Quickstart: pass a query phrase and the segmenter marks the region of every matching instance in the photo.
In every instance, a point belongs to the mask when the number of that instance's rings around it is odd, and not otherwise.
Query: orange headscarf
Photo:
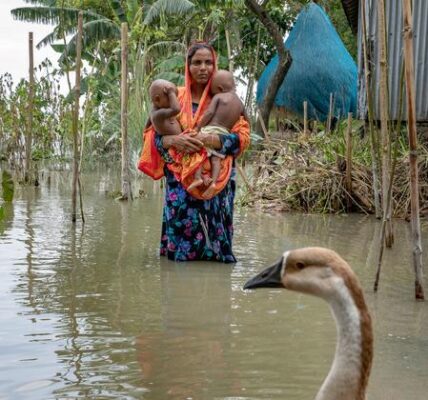
[[[191,90],[192,78],[189,69],[188,57],[186,57],[185,72],[185,86],[178,88],[178,97],[181,107],[181,113],[177,116],[185,134],[197,124],[211,101],[210,89],[211,85],[211,79],[207,84],[202,95],[196,112],[193,115],[192,104],[192,94]],[[186,190],[193,181],[194,177],[194,172],[202,165],[205,172],[210,172],[210,164],[205,149],[190,155],[184,155],[172,148],[168,151],[174,160],[173,164],[168,162],[167,167],[181,183]],[[144,143],[142,153],[138,165],[139,169],[154,179],[158,179],[165,175],[163,169],[165,164],[158,151],[155,144],[155,132],[152,125],[144,131],[143,136]],[[237,133],[240,139],[240,153],[249,145],[250,137],[250,131],[248,122],[241,116],[238,121],[232,129],[232,132]],[[229,179],[232,168],[233,156],[227,156],[221,163],[221,169],[216,185],[216,190],[215,195],[224,189]],[[199,199],[203,199],[202,194],[206,187],[198,187],[189,191],[192,196]],[[212,52],[214,63],[214,72],[216,69],[216,54],[212,47],[207,45],[205,48],[209,48]]]

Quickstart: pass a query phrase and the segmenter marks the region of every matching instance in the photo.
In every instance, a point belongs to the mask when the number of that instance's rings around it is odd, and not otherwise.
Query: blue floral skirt
[[[163,214],[160,254],[174,261],[185,261],[198,260],[217,261],[227,263],[237,262],[232,251],[233,225],[233,208],[235,192],[235,173],[233,169],[231,178],[223,191],[210,200],[198,200],[191,196],[175,178],[169,170],[165,167],[166,187]]]

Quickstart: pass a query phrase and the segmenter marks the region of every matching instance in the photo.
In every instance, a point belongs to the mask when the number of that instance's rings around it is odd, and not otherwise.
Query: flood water
[[[367,399],[376,400],[428,400],[428,302],[414,302],[409,224],[395,220],[396,243],[393,249],[386,251],[379,293],[372,292],[378,248],[379,222],[369,216],[271,215],[248,209],[236,208],[234,249],[239,262],[234,265],[201,262],[173,263],[158,256],[162,202],[162,187],[148,180],[138,184],[146,195],[129,204],[116,201],[106,193],[119,187],[117,173],[103,168],[83,176],[86,223],[83,229],[80,223],[74,228],[70,221],[70,174],[66,172],[46,172],[39,188],[17,188],[13,205],[6,205],[6,218],[0,225],[0,399],[20,400],[75,399],[133,399],[156,400],[180,399],[235,400],[275,399],[312,400],[330,367],[335,347],[336,329],[327,305],[319,299],[280,290],[243,291],[242,286],[248,278],[275,260],[287,249],[311,245],[330,247],[340,253],[353,267],[362,282],[374,321],[375,337],[375,357]],[[427,226],[423,226],[423,247],[428,249]]]

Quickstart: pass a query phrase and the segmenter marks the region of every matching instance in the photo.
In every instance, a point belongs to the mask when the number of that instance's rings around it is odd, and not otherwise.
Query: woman
[[[188,48],[185,76],[185,87],[179,89],[178,97],[181,107],[179,121],[185,132],[180,135],[161,136],[156,134],[151,126],[145,130],[143,151],[138,168],[156,180],[165,175],[166,181],[166,188],[164,204],[160,254],[174,261],[203,260],[218,261],[228,263],[236,261],[232,251],[233,223],[233,204],[235,192],[235,177],[234,158],[241,154],[249,145],[249,124],[242,116],[230,133],[225,135],[207,134],[189,135],[210,103],[210,86],[212,74],[216,69],[216,56],[212,47],[205,43],[197,43]],[[225,180],[223,190],[210,200],[202,200],[197,192],[188,193],[177,178],[180,176],[177,164],[173,163],[167,149],[172,148],[184,154],[201,153],[202,148],[207,144],[226,156],[231,161],[224,163],[221,174],[221,179]]]

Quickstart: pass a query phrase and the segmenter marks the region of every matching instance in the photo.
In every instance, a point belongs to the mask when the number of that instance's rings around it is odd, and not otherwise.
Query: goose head
[[[265,269],[246,283],[243,289],[255,289],[265,287],[276,287],[313,295],[329,300],[336,295],[340,282],[343,282],[352,289],[359,289],[359,285],[356,277],[349,265],[336,253],[329,249],[318,247],[309,247],[286,251],[278,261],[271,266]]]

